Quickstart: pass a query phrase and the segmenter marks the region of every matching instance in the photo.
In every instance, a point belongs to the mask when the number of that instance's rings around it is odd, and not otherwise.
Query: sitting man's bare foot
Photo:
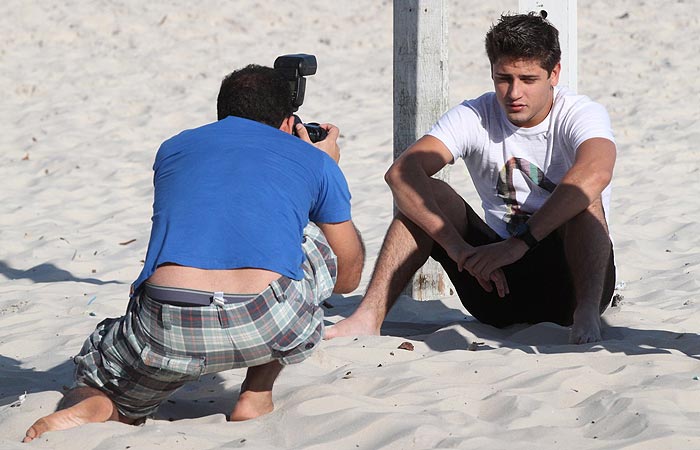
[[[230,421],[243,421],[253,419],[269,413],[274,410],[274,405],[272,399],[272,395],[271,391],[257,392],[249,390],[246,390],[241,393],[237,402],[230,416]]]
[[[338,322],[334,325],[326,328],[323,339],[328,340],[338,337],[353,336],[380,335],[380,331],[381,321],[377,323],[376,315],[373,311],[358,309],[349,317]]]
[[[569,340],[569,343],[574,344],[583,344],[597,342],[602,339],[601,332],[601,323],[599,314],[596,310],[589,314],[580,314],[578,310],[574,316],[574,323],[571,329]]]
[[[36,421],[26,432],[23,442],[29,442],[39,437],[46,432],[64,430],[76,427],[84,424],[96,422],[104,422],[108,420],[119,420],[119,416],[111,401],[107,397],[101,396],[91,396],[68,408],[57,411]]]

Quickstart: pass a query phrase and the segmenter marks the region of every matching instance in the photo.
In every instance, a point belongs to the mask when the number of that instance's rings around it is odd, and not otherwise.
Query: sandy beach
[[[340,338],[324,342],[309,360],[285,369],[275,386],[275,412],[243,424],[226,422],[245,374],[240,369],[206,377],[176,393],[151,420],[138,427],[111,422],[46,434],[28,445],[20,442],[28,426],[54,409],[72,380],[73,358],[98,321],[124,313],[130,285],[140,271],[150,233],[153,158],[160,143],[176,133],[216,120],[216,97],[222,76],[249,63],[271,65],[278,54],[305,52],[318,56],[318,73],[307,80],[306,100],[299,113],[304,120],[334,122],[341,130],[341,165],[352,190],[354,219],[365,240],[368,258],[361,285],[354,294],[329,298],[326,316],[328,325],[349,315],[362,297],[392,213],[392,198],[382,176],[392,162],[392,2],[376,0],[345,2],[247,0],[184,2],[8,0],[0,8],[0,82],[5,96],[0,105],[0,180],[0,347],[0,448],[72,449],[415,449],[444,448],[495,449],[700,449],[700,171],[700,81],[700,2],[693,0],[578,1],[578,90],[608,107],[619,148],[613,188],[610,230],[615,244],[620,303],[604,313],[603,341],[592,345],[567,345],[568,328],[548,323],[499,329],[474,322],[455,296],[421,302],[402,297],[388,317],[381,336]],[[502,12],[517,11],[518,1],[451,0],[450,7],[450,106],[493,89],[482,37]],[[451,168],[451,183],[470,203],[479,204],[462,162]],[[413,351],[398,348],[403,342],[413,343]]]

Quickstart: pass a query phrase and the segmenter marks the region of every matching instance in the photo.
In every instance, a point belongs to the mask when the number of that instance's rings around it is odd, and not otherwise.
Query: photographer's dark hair
[[[293,114],[293,109],[289,82],[277,71],[272,68],[256,65],[249,65],[227,75],[222,82],[217,101],[217,110],[218,120],[231,116],[235,116],[249,119],[279,128],[284,120]]]
[[[502,15],[498,23],[492,26],[486,35],[485,42],[486,52],[492,67],[500,58],[538,60],[540,66],[550,74],[556,65],[560,62],[561,54],[557,29],[548,21],[538,13],[531,12],[527,14],[509,15]]]

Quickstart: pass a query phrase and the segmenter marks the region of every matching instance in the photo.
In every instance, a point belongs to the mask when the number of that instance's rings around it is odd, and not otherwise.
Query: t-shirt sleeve
[[[574,149],[578,149],[580,145],[588,139],[597,138],[605,138],[615,143],[610,117],[604,106],[598,103],[589,100],[580,102],[573,106],[568,117],[566,129],[573,145]]]
[[[323,156],[322,175],[320,182],[320,187],[317,199],[310,213],[310,220],[319,223],[339,223],[351,220],[351,210],[350,201],[351,197],[348,185],[344,175],[336,163],[329,156]]]
[[[427,134],[438,139],[446,146],[453,156],[452,165],[459,159],[466,157],[471,146],[470,139],[479,134],[479,119],[475,111],[463,103],[452,108],[443,115],[433,126]]]

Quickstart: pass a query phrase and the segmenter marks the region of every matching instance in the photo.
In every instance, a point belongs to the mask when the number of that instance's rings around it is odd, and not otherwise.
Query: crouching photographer
[[[284,365],[300,363],[316,349],[324,331],[322,301],[334,293],[348,293],[358,286],[364,261],[364,247],[351,219],[350,192],[338,164],[337,128],[329,124],[318,126],[328,135],[314,144],[304,124],[295,124],[295,93],[288,78],[275,68],[250,65],[225,77],[218,96],[218,121],[179,133],[159,146],[154,165],[154,197],[151,233],[143,269],[134,283],[124,317],[102,320],[75,358],[75,383],[62,400],[57,411],[36,421],[27,431],[24,441],[31,441],[46,432],[110,420],[134,424],[153,414],[174,391],[206,374],[238,368],[248,368],[235,405],[232,394],[230,420],[248,420],[273,411],[272,386]]]

